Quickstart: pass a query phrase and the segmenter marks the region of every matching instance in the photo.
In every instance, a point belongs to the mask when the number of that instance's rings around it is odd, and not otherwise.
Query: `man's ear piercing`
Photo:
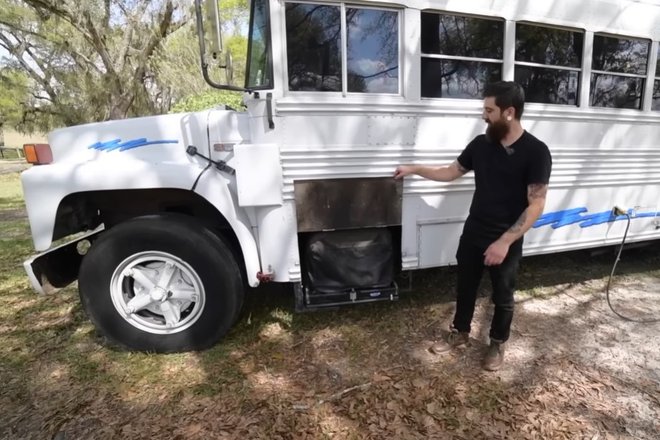
[[[509,115],[507,118],[507,121],[511,121],[512,119],[511,115],[510,117]]]

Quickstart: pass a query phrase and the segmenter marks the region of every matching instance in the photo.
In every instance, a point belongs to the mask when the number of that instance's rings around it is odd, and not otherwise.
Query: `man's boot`
[[[451,330],[444,339],[434,343],[429,349],[429,351],[435,354],[442,354],[446,353],[459,346],[466,345],[469,340],[469,332],[460,332],[452,328]]]
[[[483,369],[490,371],[497,371],[501,366],[503,362],[504,354],[505,350],[504,343],[499,341],[493,340],[491,339],[490,345],[487,352],[483,362]]]

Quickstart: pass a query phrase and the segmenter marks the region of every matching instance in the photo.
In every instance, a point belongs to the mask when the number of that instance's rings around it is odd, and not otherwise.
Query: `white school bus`
[[[292,283],[297,310],[398,298],[395,273],[452,264],[475,184],[471,173],[449,184],[412,177],[398,182],[391,177],[397,164],[439,164],[452,162],[470,140],[484,131],[481,92],[488,81],[515,80],[523,86],[527,98],[522,125],[550,147],[554,163],[545,212],[525,237],[525,256],[620,243],[626,222],[612,210],[616,206],[632,217],[628,242],[660,238],[660,2],[648,0],[531,1],[515,0],[287,1],[251,0],[246,83],[238,87],[220,79],[232,68],[220,41],[217,2],[196,0],[203,76],[214,87],[244,91],[245,111],[219,107],[200,112],[114,121],[66,128],[49,133],[48,144],[26,145],[26,157],[35,165],[21,175],[35,249],[40,253],[24,263],[34,288],[43,293],[78,280],[81,300],[90,319],[106,338],[132,349],[162,352],[205,348],[219,341],[239,316],[245,288],[265,282]],[[76,238],[55,248],[53,242],[69,236]]]

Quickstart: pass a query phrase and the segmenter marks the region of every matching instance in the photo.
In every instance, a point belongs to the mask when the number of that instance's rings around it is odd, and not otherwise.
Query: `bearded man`
[[[491,371],[499,369],[503,362],[505,343],[509,338],[514,309],[514,292],[519,262],[522,256],[523,237],[543,211],[552,164],[551,155],[547,145],[523,129],[520,121],[524,108],[524,90],[515,82],[496,82],[485,87],[482,119],[487,123],[486,133],[472,140],[454,162],[448,165],[436,167],[416,165],[401,165],[395,170],[394,177],[398,179],[413,174],[432,180],[447,182],[454,180],[473,170],[475,178],[475,189],[468,217],[465,223],[456,255],[458,266],[457,299],[453,323],[448,334],[429,348],[432,353],[441,354],[468,343],[479,283],[485,268],[489,269],[492,286],[492,300],[495,308],[490,330],[490,345],[483,362],[484,369]]]

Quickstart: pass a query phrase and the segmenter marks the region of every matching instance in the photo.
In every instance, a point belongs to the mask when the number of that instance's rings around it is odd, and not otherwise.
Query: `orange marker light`
[[[25,158],[27,162],[33,164],[37,163],[37,158],[36,151],[34,145],[30,145],[26,144],[23,147]]]
[[[53,159],[51,150],[49,144],[24,144],[23,149],[25,154],[26,162],[37,165],[43,164],[47,164],[51,163]]]

